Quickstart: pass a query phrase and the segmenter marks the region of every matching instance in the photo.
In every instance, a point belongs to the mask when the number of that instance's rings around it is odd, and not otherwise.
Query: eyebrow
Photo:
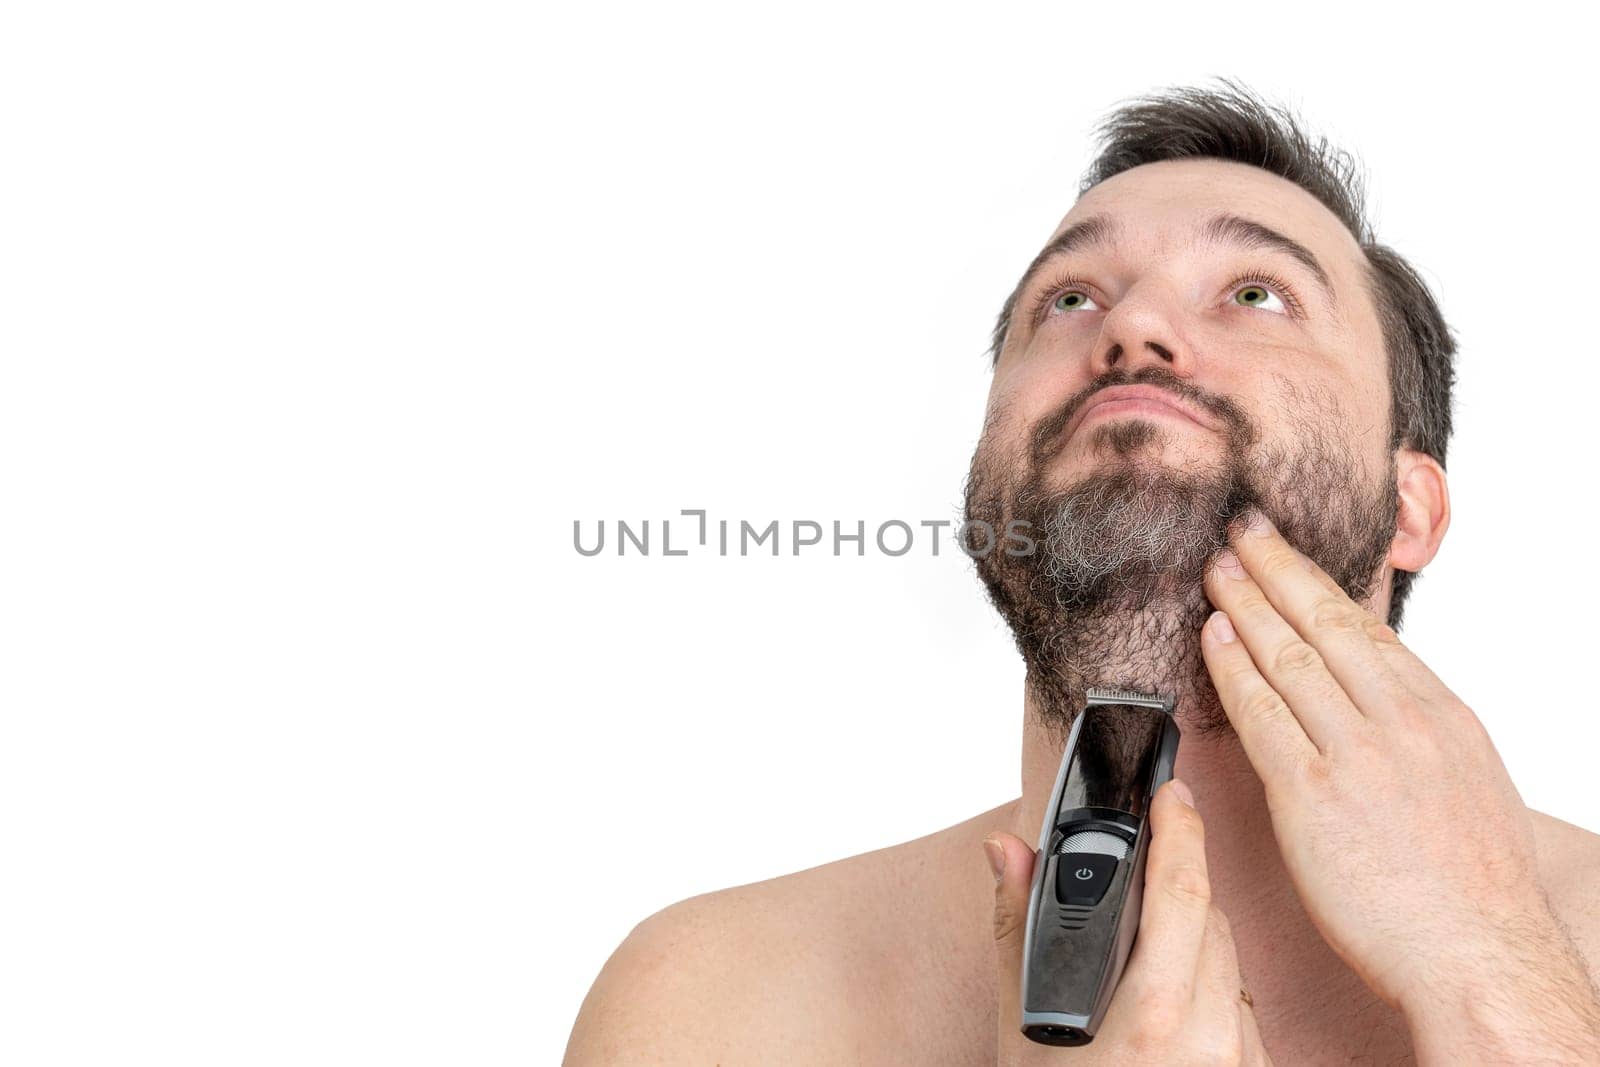
[[[1189,247],[1193,248],[1208,244],[1223,244],[1243,248],[1272,251],[1292,257],[1314,278],[1331,306],[1338,308],[1338,303],[1329,274],[1309,248],[1290,237],[1260,222],[1232,214],[1222,214],[1212,218],[1190,237]],[[1073,252],[1096,248],[1114,248],[1121,232],[1120,223],[1108,216],[1096,214],[1073,224],[1050,241],[1033,260],[1015,292],[1019,295],[1028,288],[1048,262]]]

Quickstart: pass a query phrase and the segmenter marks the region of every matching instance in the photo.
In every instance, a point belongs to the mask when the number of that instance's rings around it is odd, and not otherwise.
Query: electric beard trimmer
[[[1172,714],[1172,699],[1120,690],[1090,688],[1085,708],[1072,727],[1042,829],[1032,880],[1021,980],[1022,1031],[1030,1040],[1051,1045],[1089,1044],[1100,1026],[1133,946],[1139,921],[1149,834],[1148,813],[1152,794],[1172,776],[1180,733]]]

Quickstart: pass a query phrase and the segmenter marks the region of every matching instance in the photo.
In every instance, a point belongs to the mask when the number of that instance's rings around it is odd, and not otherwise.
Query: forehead
[[[1052,239],[1074,223],[1094,215],[1108,216],[1120,224],[1120,246],[1131,256],[1161,258],[1182,246],[1206,221],[1220,214],[1238,214],[1282,232],[1309,248],[1324,265],[1339,293],[1349,292],[1360,284],[1365,257],[1353,235],[1331,211],[1309,193],[1292,182],[1254,166],[1209,158],[1150,163],[1126,170],[1094,186],[1077,201],[1052,234]]]

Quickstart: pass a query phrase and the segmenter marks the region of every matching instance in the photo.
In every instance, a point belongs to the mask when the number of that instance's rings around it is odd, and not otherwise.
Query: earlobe
[[[1450,508],[1446,474],[1438,462],[1427,454],[1402,448],[1396,454],[1396,474],[1399,499],[1396,530],[1387,562],[1397,570],[1417,572],[1434,558],[1449,526]]]

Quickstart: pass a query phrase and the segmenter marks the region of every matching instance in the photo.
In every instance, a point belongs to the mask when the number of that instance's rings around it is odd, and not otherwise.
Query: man
[[[1347,157],[1307,138],[1293,117],[1230,84],[1148,97],[1114,112],[1078,200],[1007,301],[995,331],[993,385],[966,492],[969,519],[1032,525],[1034,553],[983,555],[978,570],[1028,664],[1020,798],[919,840],[772,880],[685,900],[641,922],[607,963],[585,1002],[569,1044],[568,1063],[1091,1063],[1600,1062],[1600,837],[1525,807],[1477,719],[1395,636],[1413,577],[1435,556],[1450,521],[1445,469],[1454,342],[1427,288],[1399,256],[1371,239]],[[1034,1046],[1018,1033],[1021,936],[1035,843],[1072,720],[1092,685],[1173,693],[1182,734],[1174,783],[1157,792],[1139,938],[1101,1034],[1083,1048]]]

